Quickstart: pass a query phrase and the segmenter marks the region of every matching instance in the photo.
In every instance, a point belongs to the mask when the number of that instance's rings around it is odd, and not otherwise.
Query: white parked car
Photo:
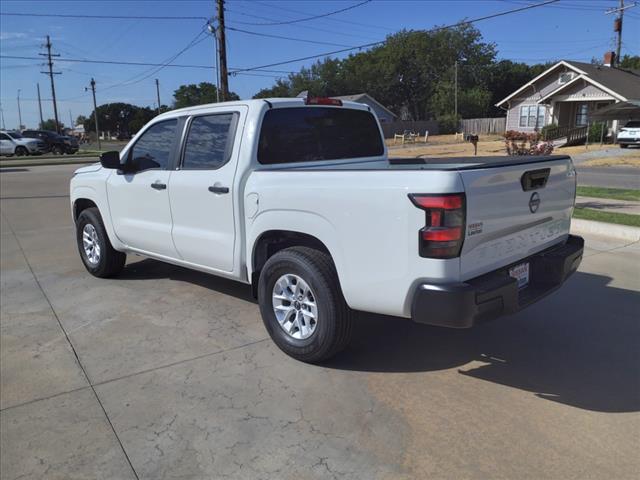
[[[621,148],[626,148],[630,145],[640,145],[640,120],[627,122],[621,129],[617,137],[617,141]]]
[[[579,266],[583,251],[583,239],[569,234],[577,179],[571,159],[567,156],[424,159],[389,159],[377,119],[366,105],[329,99],[301,98],[239,101],[186,108],[159,115],[140,131],[122,151],[103,154],[101,163],[77,169],[69,188],[80,256],[89,272],[101,278],[119,274],[130,252],[250,284],[258,299],[264,323],[274,342],[289,355],[311,363],[330,357],[346,346],[352,333],[353,310],[403,317],[421,323],[458,328],[472,327],[477,322],[517,311],[559,287]]]
[[[23,137],[20,133],[7,131],[0,131],[0,155],[13,156],[13,155],[20,156],[45,153],[49,150],[46,143],[36,139],[28,138]]]

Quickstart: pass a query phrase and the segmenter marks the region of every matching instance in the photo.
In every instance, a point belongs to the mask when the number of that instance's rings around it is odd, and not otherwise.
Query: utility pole
[[[101,145],[99,133],[98,118],[97,105],[96,101],[95,88],[96,81],[92,78],[90,83],[90,87],[92,91],[94,108],[94,115],[95,127],[98,145],[98,150],[101,150]],[[85,91],[89,89],[85,87]]]
[[[454,67],[454,85],[455,83],[454,92],[454,115],[457,120],[458,112],[458,62],[456,59]]]
[[[39,83],[37,83],[37,94],[38,98],[39,114],[40,120],[39,129],[42,129],[43,127],[44,122],[43,118],[41,100],[41,96],[40,92]]]
[[[617,13],[618,15],[614,22],[614,32],[617,33],[616,52],[615,58],[613,59],[612,66],[619,65],[620,63],[620,59],[622,42],[622,38],[623,18],[625,10],[637,6],[637,2],[625,6],[624,0],[619,0],[619,7],[610,9],[604,12],[607,14]]]
[[[159,84],[159,80],[157,79],[155,79],[156,88],[157,98],[158,114],[160,114],[160,105],[161,105],[160,101]]]
[[[6,130],[6,126],[4,116],[4,111],[1,106],[1,103],[0,106],[0,113],[2,124],[2,129],[5,130]]]
[[[18,89],[17,94],[17,101],[19,120],[18,131],[21,131],[22,127],[21,111],[20,102],[20,95],[21,89]]]
[[[227,99],[229,91],[228,86],[228,76],[226,52],[225,27],[224,14],[224,0],[217,0],[218,26],[216,30],[219,50],[220,75],[221,93],[222,101],[228,100]]]
[[[71,109],[69,109],[70,121],[70,127],[73,128],[75,127],[75,121],[74,123]]]
[[[51,48],[52,46],[49,35],[46,36],[47,42],[46,44],[47,54],[41,53],[39,55],[47,57],[48,72],[40,72],[50,76],[51,85],[53,106],[56,131],[57,133],[61,133],[60,132],[57,107],[55,91],[54,79],[54,75],[61,74],[61,72],[53,72],[53,64],[52,57],[57,57],[61,55],[57,54],[51,54]]]
[[[210,33],[214,39],[215,55],[215,59],[216,91],[216,102],[219,103],[220,101],[220,80],[219,57],[218,41],[216,29],[209,20],[207,27]]]

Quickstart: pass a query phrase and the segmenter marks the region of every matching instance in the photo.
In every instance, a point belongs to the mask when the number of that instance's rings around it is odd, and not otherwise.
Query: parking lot
[[[268,338],[248,286],[139,257],[130,257],[127,268],[118,279],[100,280],[87,274],[77,253],[67,191],[73,165],[4,169],[0,174],[1,243],[0,472],[2,479],[33,478],[86,479],[198,479],[202,478],[267,479],[396,479],[429,478],[536,479],[637,478],[640,474],[640,274],[640,246],[602,237],[586,237],[588,248],[582,266],[564,288],[521,313],[468,330],[458,331],[418,325],[405,320],[365,314],[358,315],[352,346],[330,362],[319,367],[296,362],[279,351]]]

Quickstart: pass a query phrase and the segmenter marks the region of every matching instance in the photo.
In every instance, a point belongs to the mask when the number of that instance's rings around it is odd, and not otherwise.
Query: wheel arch
[[[258,235],[253,243],[249,260],[250,279],[254,296],[257,296],[257,288],[259,276],[262,269],[268,259],[278,252],[284,249],[296,246],[302,246],[311,248],[328,254],[331,258],[335,266],[336,260],[330,248],[318,236],[300,231],[280,228],[276,229],[265,230]]]
[[[101,216],[110,241],[115,250],[122,251],[125,249],[125,245],[118,238],[112,224],[108,204],[106,198],[101,199],[99,192],[93,186],[87,185],[78,186],[74,185],[71,190],[71,201],[72,219],[75,224],[82,211],[88,208],[97,208]]]

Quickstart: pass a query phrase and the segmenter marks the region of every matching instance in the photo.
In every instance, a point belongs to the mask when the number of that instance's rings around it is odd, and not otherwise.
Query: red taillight
[[[340,106],[344,105],[340,99],[336,99],[325,97],[308,97],[304,100],[306,105],[323,105]]]
[[[445,242],[461,240],[462,229],[460,227],[438,228],[429,227],[431,228],[422,231],[422,238],[427,241]]]
[[[420,256],[430,258],[452,258],[459,257],[464,237],[465,211],[464,194],[429,195],[423,194],[410,194],[409,198],[417,207],[425,211],[425,227],[419,231],[419,250]]]

